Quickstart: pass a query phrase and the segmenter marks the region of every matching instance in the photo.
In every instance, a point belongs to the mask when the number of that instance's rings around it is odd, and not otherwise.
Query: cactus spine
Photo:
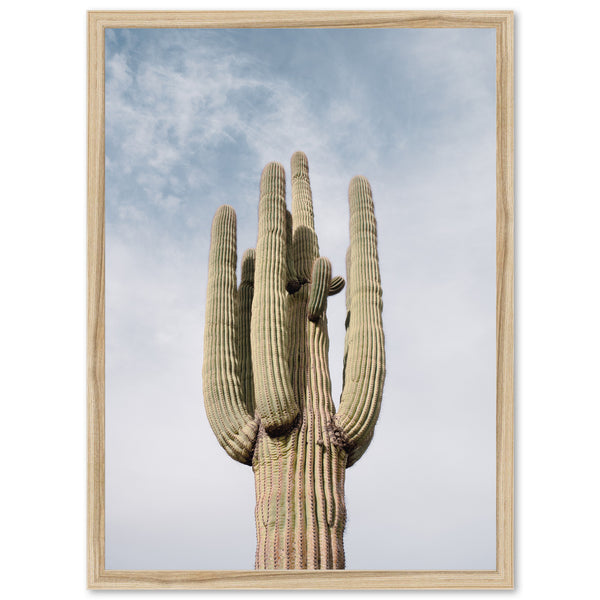
[[[241,284],[236,287],[236,216],[230,206],[219,207],[212,226],[205,328],[203,382],[206,413],[218,441],[233,459],[252,466],[255,475],[257,544],[255,566],[259,569],[344,569],[343,535],[346,519],[344,495],[345,469],[355,463],[369,446],[380,409],[385,371],[384,339],[382,324],[382,295],[377,252],[376,224],[370,186],[365,177],[353,177],[349,189],[350,219],[350,247],[347,255],[346,326],[343,390],[337,414],[332,400],[328,360],[329,343],[326,314],[327,297],[343,290],[343,277],[332,277],[331,261],[319,256],[307,159],[300,151],[292,156],[292,213],[286,209],[284,168],[278,163],[269,163],[261,175],[257,247],[243,253]]]

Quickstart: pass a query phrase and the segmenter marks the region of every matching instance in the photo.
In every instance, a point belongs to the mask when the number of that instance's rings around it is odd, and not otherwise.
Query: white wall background
[[[2,85],[0,119],[2,163],[0,215],[0,270],[2,285],[0,319],[0,395],[3,415],[0,419],[0,455],[3,490],[0,496],[0,559],[3,593],[12,598],[44,597],[81,598],[90,593],[85,591],[85,73],[85,8],[165,8],[167,3],[145,2],[81,4],[59,0],[53,3],[33,2],[4,8],[4,28],[0,38]],[[516,404],[516,596],[529,598],[590,597],[596,587],[599,532],[597,466],[600,393],[598,387],[600,286],[598,282],[600,199],[597,186],[598,148],[597,27],[600,10],[589,3],[496,2],[456,3],[440,0],[430,8],[516,9],[516,168]],[[276,8],[278,3],[229,2],[218,8]],[[333,8],[375,8],[367,4],[334,2],[325,6]],[[211,8],[215,5],[187,2],[176,8]],[[380,2],[376,7],[398,9],[398,3]],[[301,8],[325,8],[309,0]]]

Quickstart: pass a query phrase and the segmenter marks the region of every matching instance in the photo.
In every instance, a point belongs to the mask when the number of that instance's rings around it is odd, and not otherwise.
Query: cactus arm
[[[345,283],[344,278],[340,276],[336,276],[332,278],[329,288],[328,295],[331,296],[336,295],[344,289]]]
[[[349,189],[350,219],[350,249],[347,298],[347,307],[349,315],[346,337],[347,346],[343,388],[339,409],[335,417],[335,425],[340,431],[349,453],[347,466],[351,466],[365,451],[373,436],[373,431],[380,411],[385,371],[384,336],[382,322],[382,293],[378,261],[376,223],[370,185],[366,178],[359,176],[352,179]]]
[[[295,271],[298,279],[301,284],[308,282],[311,278],[313,262],[319,255],[318,243],[314,225],[314,216],[307,157],[303,152],[295,152],[291,158],[292,181],[293,250]]]
[[[239,375],[242,392],[242,396],[245,400],[246,407],[250,415],[254,415],[255,410],[251,353],[251,311],[254,292],[254,281],[255,253],[254,249],[247,249],[242,258],[241,279],[237,294],[237,319],[236,324],[237,346],[237,353],[239,368]]]
[[[331,277],[331,263],[327,258],[321,257],[315,260],[313,267],[309,298],[307,308],[308,319],[313,322],[317,322],[321,317],[326,307],[327,298],[330,287]]]
[[[220,444],[233,459],[245,464],[251,464],[258,426],[256,420],[251,416],[243,399],[237,368],[235,329],[236,263],[236,212],[229,206],[222,206],[218,210],[213,221],[209,259],[208,284],[205,324],[203,376],[203,388],[206,412],[211,426]]]
[[[285,289],[288,273],[288,264],[286,246],[287,231],[285,197],[285,175],[283,167],[277,163],[269,163],[261,175],[258,237],[256,253],[254,296],[251,321],[251,348],[254,376],[256,409],[267,433],[272,436],[281,435],[290,429],[299,412],[298,405],[293,395],[287,357],[288,352],[286,299],[287,295]]]

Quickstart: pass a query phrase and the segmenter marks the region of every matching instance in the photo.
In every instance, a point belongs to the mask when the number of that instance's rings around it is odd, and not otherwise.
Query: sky
[[[106,29],[106,569],[254,569],[254,480],[251,468],[232,461],[217,443],[204,412],[201,374],[208,256],[212,215],[221,204],[233,205],[238,217],[238,257],[256,242],[260,171],[270,160],[286,166],[289,204],[289,160],[300,149],[308,156],[320,253],[331,260],[334,274],[345,275],[345,253],[349,243],[347,189],[353,175],[366,175],[372,185],[378,228],[387,370],[381,413],[370,448],[347,473],[345,550],[347,569],[495,569],[495,91],[495,33],[494,29],[208,30]],[[336,406],[341,392],[345,310],[343,292],[328,301],[332,394]]]

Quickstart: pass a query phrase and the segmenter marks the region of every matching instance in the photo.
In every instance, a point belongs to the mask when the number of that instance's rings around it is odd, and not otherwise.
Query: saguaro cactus
[[[286,210],[284,169],[279,163],[269,163],[261,175],[257,247],[243,255],[240,286],[236,286],[236,214],[230,206],[219,207],[212,224],[205,329],[203,379],[205,406],[210,424],[220,444],[233,459],[252,466],[255,478],[257,544],[255,565],[257,569],[344,569],[343,535],[346,519],[344,495],[345,469],[355,463],[369,446],[380,410],[385,371],[381,289],[374,210],[370,185],[365,177],[353,177],[349,187],[350,221],[350,247],[347,255],[346,326],[343,390],[337,412],[332,401],[328,359],[329,342],[326,315],[327,297],[343,290],[344,279],[332,276],[330,260],[319,256],[307,158],[301,151],[292,156],[292,212]]]

